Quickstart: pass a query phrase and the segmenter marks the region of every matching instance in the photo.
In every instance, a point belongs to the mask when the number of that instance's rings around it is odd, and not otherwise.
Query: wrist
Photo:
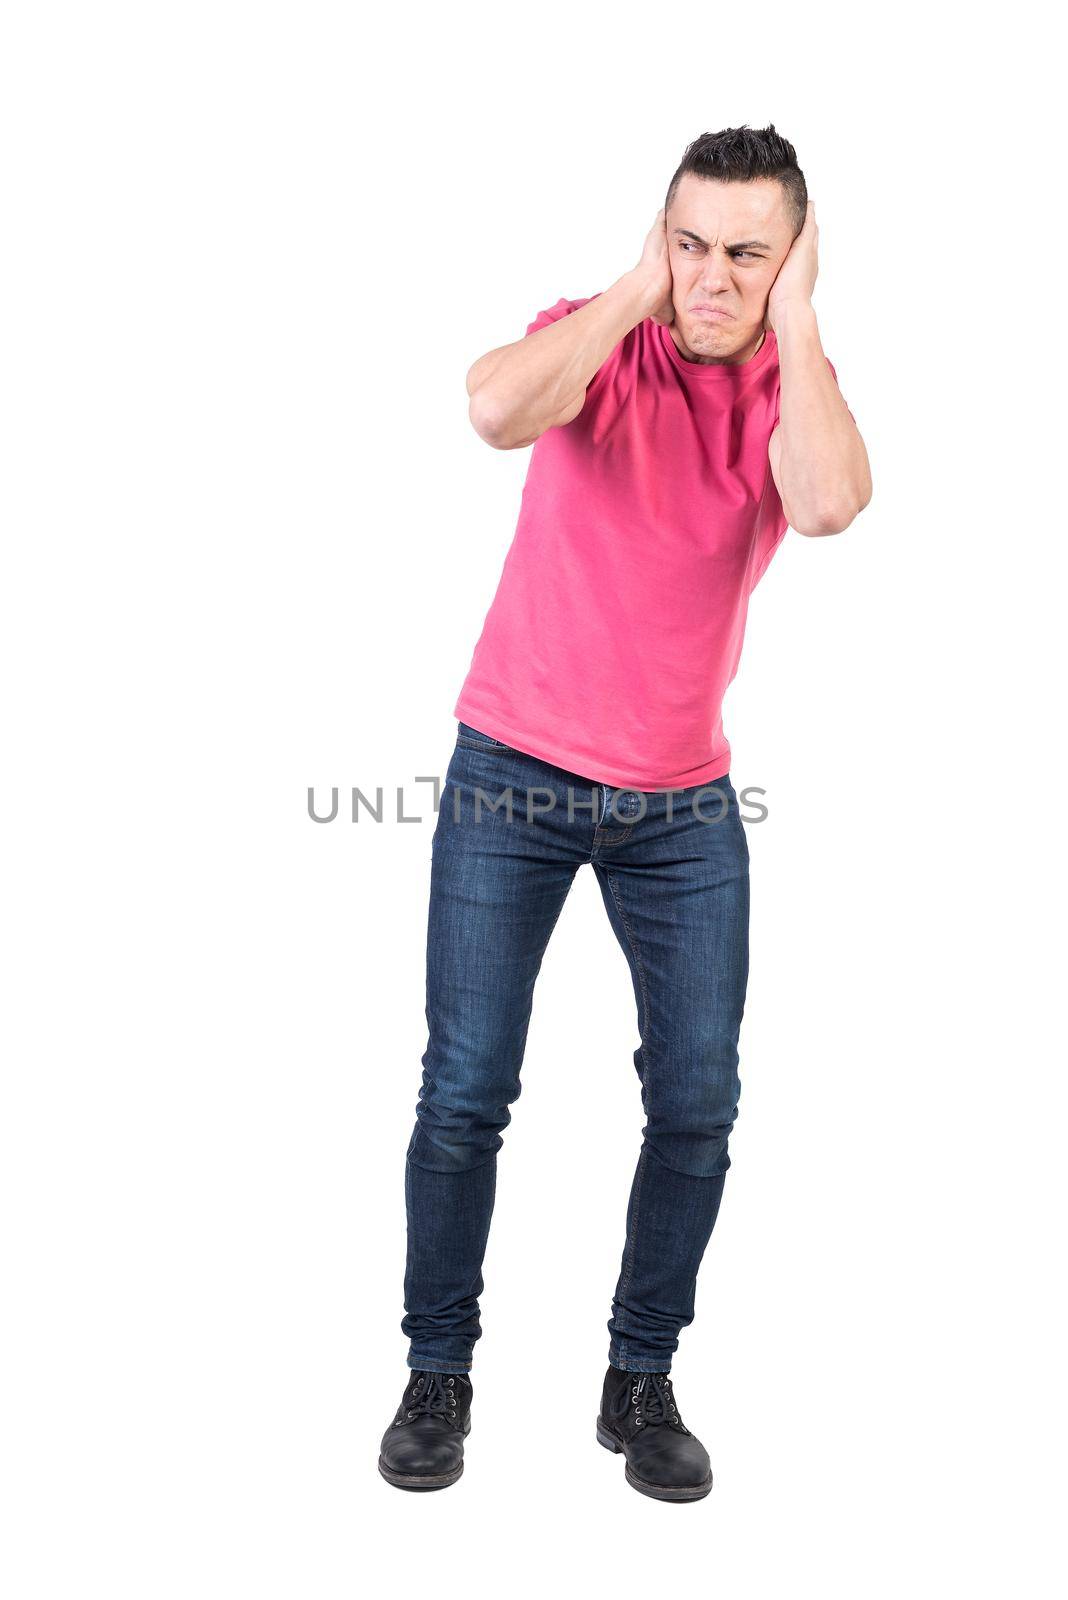
[[[769,303],[766,320],[778,338],[788,329],[797,328],[807,330],[816,328],[815,310],[810,299],[792,298],[783,301],[776,305]]]
[[[663,305],[665,297],[662,275],[646,273],[640,266],[632,269],[622,276],[613,287],[620,291],[619,300],[633,309],[635,325],[644,320]]]

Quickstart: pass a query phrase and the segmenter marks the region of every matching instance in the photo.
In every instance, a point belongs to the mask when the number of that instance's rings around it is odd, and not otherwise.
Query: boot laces
[[[637,1426],[665,1424],[683,1426],[676,1407],[670,1377],[665,1373],[649,1373],[640,1375],[632,1385],[632,1400],[635,1412],[635,1422]]]
[[[426,1414],[443,1416],[449,1420],[456,1420],[456,1406],[455,1377],[447,1374],[423,1371],[417,1374],[414,1397],[408,1401],[405,1414],[409,1421],[420,1415]]]

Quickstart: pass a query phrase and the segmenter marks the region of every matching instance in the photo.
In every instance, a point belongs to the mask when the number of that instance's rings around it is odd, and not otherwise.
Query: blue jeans
[[[640,1044],[634,1055],[646,1120],[628,1205],[624,1248],[608,1326],[610,1363],[628,1371],[669,1371],[680,1330],[693,1320],[697,1273],[720,1205],[739,1093],[737,1046],[748,975],[749,851],[730,776],[694,788],[640,793],[596,782],[500,743],[460,721],[433,836],[427,951],[426,1014],[429,1032],[415,1126],[406,1156],[407,1251],[402,1329],[409,1341],[409,1368],[451,1372],[469,1369],[480,1326],[482,1267],[494,1202],[497,1152],[517,1098],[534,988],[545,950],[579,866],[590,863],[633,979]]]

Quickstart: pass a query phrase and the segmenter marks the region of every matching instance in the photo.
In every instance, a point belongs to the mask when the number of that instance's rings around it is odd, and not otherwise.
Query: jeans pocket
[[[473,743],[493,748],[506,749],[510,748],[505,743],[474,728],[461,721],[458,721],[458,737]]]

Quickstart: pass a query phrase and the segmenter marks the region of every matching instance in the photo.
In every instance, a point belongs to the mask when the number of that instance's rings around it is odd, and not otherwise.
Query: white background
[[[977,32],[974,11],[924,6],[873,16],[839,7],[449,7],[366,18],[354,6],[187,4],[11,7],[2,39],[4,831],[3,1394],[7,1592],[13,1597],[419,1594],[713,1590],[733,1597],[1060,1594],[1052,1525],[1063,1513],[1063,1054],[1062,703],[1057,671],[1063,607],[1059,306],[1064,244],[1053,47],[1026,5]],[[771,121],[796,144],[820,223],[819,328],[873,462],[874,502],[841,538],[787,537],[754,598],[741,670],[724,708],[735,784],[765,787],[770,820],[751,829],[754,936],[733,1169],[674,1370],[683,1414],[713,1456],[714,1492],[684,1511],[638,1497],[593,1434],[640,1115],[633,992],[591,873],[580,873],[542,967],[519,1100],[501,1161],[465,1476],[443,1495],[403,1495],[377,1476],[377,1444],[402,1390],[403,1159],[418,1090],[432,819],[418,775],[444,774],[454,739],[453,705],[513,531],[528,453],[493,453],[469,429],[464,372],[559,298],[593,295],[632,265],[684,146],[703,130]],[[311,824],[307,785],[384,788],[392,822]]]

